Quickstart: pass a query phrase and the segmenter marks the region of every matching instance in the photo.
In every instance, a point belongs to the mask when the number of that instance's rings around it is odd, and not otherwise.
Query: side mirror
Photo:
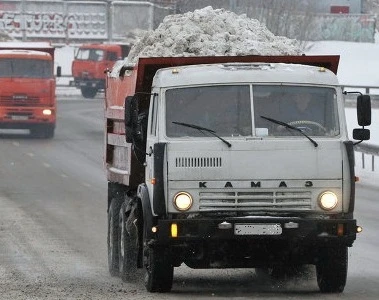
[[[359,129],[353,129],[353,139],[362,141],[369,140],[370,138],[370,130],[368,129],[363,129],[357,128]]]
[[[357,98],[357,116],[358,124],[361,126],[367,126],[371,124],[371,100],[369,95],[359,95]]]
[[[62,69],[61,66],[57,66],[56,75],[57,77],[61,77],[62,73]]]

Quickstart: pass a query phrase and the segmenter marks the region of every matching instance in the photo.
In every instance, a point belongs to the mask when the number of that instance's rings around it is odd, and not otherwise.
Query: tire
[[[85,87],[81,87],[81,93],[84,98],[94,98],[96,95],[98,91],[97,88]]]
[[[161,247],[155,247],[155,248],[147,246],[144,250],[145,270],[144,282],[147,292],[170,292],[172,287],[173,280],[173,276],[174,268],[170,260],[170,254],[167,248]]]
[[[118,260],[119,256],[118,243],[119,245],[118,238],[118,233],[119,215],[121,204],[121,202],[116,199],[112,199],[111,203],[108,210],[108,232],[107,236],[108,260],[108,265],[111,276],[119,276],[119,262]]]
[[[342,293],[346,284],[348,265],[348,250],[346,246],[341,246],[339,247],[330,248],[322,249],[320,252],[319,259],[316,265],[317,282],[320,290],[323,293]]]
[[[137,220],[132,214],[128,219],[125,213],[125,202],[121,207],[119,219],[119,272],[121,279],[125,282],[135,282],[137,278],[137,270],[138,248],[138,231],[136,227],[133,222]],[[130,224],[127,227],[127,223]]]

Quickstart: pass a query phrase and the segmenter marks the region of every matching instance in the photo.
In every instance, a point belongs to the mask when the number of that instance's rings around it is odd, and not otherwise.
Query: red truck
[[[88,98],[94,98],[98,92],[104,90],[104,71],[113,67],[116,61],[122,59],[127,56],[130,50],[130,44],[83,44],[76,50],[74,59],[72,63],[72,75],[74,80],[70,82],[70,86],[74,86],[80,89],[83,97]]]
[[[56,125],[56,82],[54,72],[54,54],[55,48],[48,43],[42,42],[30,42],[26,43],[16,42],[4,42],[0,44],[0,128],[9,129],[29,129],[32,136],[38,137],[49,138],[53,138]],[[57,69],[57,76],[60,76],[61,70],[59,66]]]
[[[145,287],[150,292],[168,292],[172,289],[174,269],[184,263],[192,269],[223,268],[255,268],[257,274],[280,276],[288,270],[296,270],[303,265],[315,265],[319,290],[324,293],[341,293],[345,287],[348,267],[348,251],[361,229],[354,218],[355,189],[354,160],[354,142],[349,140],[344,112],[344,95],[336,75],[340,56],[248,56],[218,57],[170,57],[140,58],[136,65],[124,65],[107,73],[105,96],[105,165],[108,183],[108,259],[109,271],[112,276],[119,276],[126,282],[136,280],[138,267],[144,269]],[[358,124],[364,127],[353,129],[353,140],[369,140],[370,132],[365,127],[371,124],[371,104],[369,95],[358,95],[357,100]],[[292,113],[293,99],[300,95],[309,95],[311,108],[321,113],[310,120]],[[292,120],[285,120],[288,112],[292,114]]]

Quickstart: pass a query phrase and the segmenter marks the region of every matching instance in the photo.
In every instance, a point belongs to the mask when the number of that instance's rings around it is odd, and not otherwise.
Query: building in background
[[[376,15],[369,13],[369,8],[377,6],[378,0],[231,0],[159,0],[145,1],[135,0],[131,1],[93,0],[89,1],[77,0],[57,0],[53,1],[43,0],[36,1],[28,0],[6,0],[0,2],[0,31],[14,38],[26,41],[50,41],[54,43],[73,43],[115,41],[125,41],[134,30],[155,30],[166,16],[175,13],[183,13],[208,6],[215,8],[222,8],[257,19],[276,35],[280,35],[304,41],[315,40],[333,40],[363,42],[375,42]]]

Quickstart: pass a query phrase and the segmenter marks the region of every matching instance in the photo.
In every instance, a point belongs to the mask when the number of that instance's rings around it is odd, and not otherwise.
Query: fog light
[[[356,228],[356,232],[359,233],[360,233],[364,230],[363,229],[361,226],[357,226]]]
[[[172,223],[174,224],[171,224],[171,237],[175,238],[178,237],[178,228],[176,223]]]

